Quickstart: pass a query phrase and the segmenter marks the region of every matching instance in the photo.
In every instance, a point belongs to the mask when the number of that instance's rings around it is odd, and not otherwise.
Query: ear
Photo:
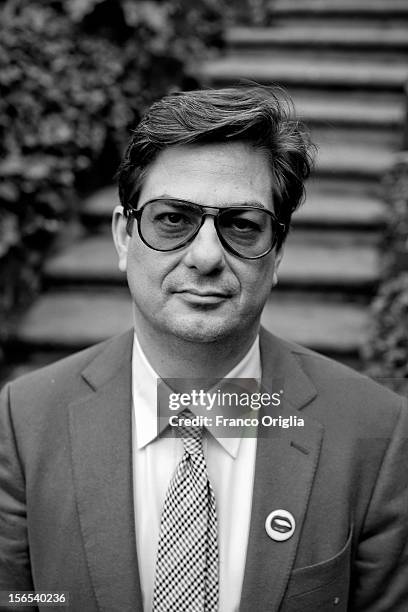
[[[127,268],[127,259],[130,237],[126,230],[127,218],[125,217],[123,208],[121,205],[117,205],[113,211],[112,222],[112,230],[113,238],[118,257],[118,266],[120,271],[125,272]]]
[[[274,268],[273,274],[272,287],[276,286],[278,282],[278,270],[283,256],[284,250],[284,246],[282,245],[277,253],[275,257]]]

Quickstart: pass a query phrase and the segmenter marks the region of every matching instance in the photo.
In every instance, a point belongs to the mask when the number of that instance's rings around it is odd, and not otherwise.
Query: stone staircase
[[[266,28],[232,27],[227,34],[227,47],[224,55],[193,68],[203,84],[215,87],[241,82],[278,83],[290,91],[300,115],[309,126],[319,147],[317,166],[308,186],[306,204],[294,217],[294,228],[288,240],[277,287],[273,292],[265,310],[263,322],[271,330],[359,368],[359,348],[366,334],[367,307],[378,281],[379,272],[378,249],[385,213],[381,192],[381,177],[391,163],[393,152],[401,149],[405,109],[403,86],[408,78],[408,1],[398,0],[275,0],[271,26]],[[119,272],[109,232],[109,219],[117,198],[115,188],[108,187],[87,200],[82,213],[79,239],[49,260],[45,273],[45,291],[21,322],[10,343],[9,354],[12,361],[23,361],[34,367],[121,331],[131,324],[130,304],[123,274]]]

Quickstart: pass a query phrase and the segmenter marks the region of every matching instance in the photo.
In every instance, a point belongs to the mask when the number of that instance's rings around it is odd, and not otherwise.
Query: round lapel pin
[[[287,541],[294,533],[296,524],[293,515],[285,510],[279,509],[271,512],[267,517],[265,523],[265,528],[269,537],[275,541]]]

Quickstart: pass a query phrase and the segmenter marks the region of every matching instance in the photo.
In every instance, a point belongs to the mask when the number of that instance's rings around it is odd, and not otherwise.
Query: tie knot
[[[186,424],[186,421],[192,420],[196,418],[189,410],[186,410],[180,415],[182,419],[181,424],[179,427],[185,451],[189,454],[196,454],[202,452],[202,435],[203,429],[201,425]]]

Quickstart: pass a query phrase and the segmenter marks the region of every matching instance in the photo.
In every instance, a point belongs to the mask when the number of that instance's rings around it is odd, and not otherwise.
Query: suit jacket
[[[264,388],[274,391],[284,389],[280,414],[304,418],[304,427],[265,428],[266,434],[258,439],[251,521],[240,610],[295,612],[341,611],[402,612],[408,610],[408,415],[403,399],[362,376],[311,351],[261,332],[261,352]],[[10,383],[2,392],[0,418],[0,590],[70,591],[70,609],[79,612],[142,612],[134,523],[131,438],[131,365],[132,331]],[[297,521],[292,538],[281,542],[271,539],[265,531],[265,518],[275,509],[287,509]]]

